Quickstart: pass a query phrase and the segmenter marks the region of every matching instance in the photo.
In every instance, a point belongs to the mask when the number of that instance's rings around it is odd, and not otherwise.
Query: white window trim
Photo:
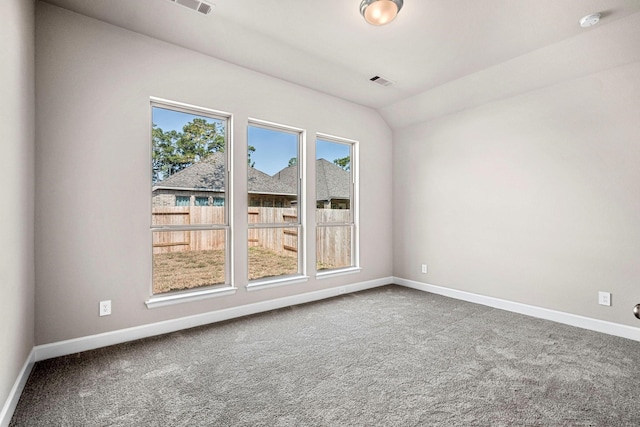
[[[359,234],[360,204],[359,195],[360,191],[359,170],[359,163],[360,159],[359,150],[360,142],[355,140],[319,132],[316,135],[316,140],[321,139],[331,142],[332,141],[351,145],[353,150],[351,162],[351,169],[353,184],[353,199],[351,202],[352,206],[353,224],[342,224],[350,226],[353,225],[353,234],[352,239],[353,241],[352,254],[353,265],[349,267],[326,270],[316,270],[316,278],[319,279],[341,275],[358,273],[362,271],[360,264],[360,241]],[[315,223],[316,228],[332,225],[319,224]]]
[[[271,288],[276,287],[308,282],[310,276],[302,275],[292,275],[288,276],[278,276],[278,278],[266,278],[253,280],[248,283],[245,287],[247,291],[253,291]]]
[[[232,117],[231,113],[220,110],[216,110],[205,107],[197,106],[196,105],[179,102],[161,98],[151,96],[150,99],[151,104],[163,105],[170,109],[187,113],[200,115],[203,113],[210,115],[219,116],[225,117],[230,119]]]
[[[249,117],[247,123],[247,128],[251,126],[274,130],[281,130],[286,132],[298,134],[298,158],[299,188],[297,196],[298,222],[292,224],[284,223],[254,224],[247,224],[247,229],[274,228],[298,228],[298,273],[293,275],[284,275],[273,278],[264,278],[249,280],[245,288],[250,291],[298,283],[307,282],[309,277],[307,276],[306,245],[305,232],[307,219],[306,212],[306,130],[291,126]],[[249,141],[247,137],[247,145],[249,145]]]
[[[145,303],[147,308],[151,309],[176,304],[195,301],[212,298],[232,295],[236,293],[237,288],[230,286],[211,289],[202,289],[191,291],[179,291],[182,293],[168,293],[150,297]]]
[[[226,296],[235,294],[237,288],[233,286],[234,281],[233,232],[233,217],[234,213],[232,197],[233,193],[233,183],[231,169],[233,162],[233,114],[223,111],[165,99],[151,96],[150,101],[150,107],[157,107],[190,114],[201,115],[209,115],[215,118],[226,120],[225,131],[225,145],[226,167],[225,192],[226,224],[196,225],[189,227],[190,230],[204,229],[209,230],[226,230],[225,257],[225,283],[214,287],[201,287],[190,290],[181,290],[158,294],[153,294],[153,275],[151,279],[150,288],[150,297],[145,303],[149,309],[170,305],[215,297]],[[151,108],[150,108],[149,141],[152,141],[153,117]],[[173,228],[161,227],[154,227],[150,225],[151,236],[154,231],[168,231]],[[150,197],[150,213],[152,210],[151,192]],[[153,247],[151,253],[151,263],[153,263]]]
[[[360,273],[363,269],[360,267],[348,267],[346,268],[342,268],[327,270],[321,270],[316,273],[316,278],[320,280],[320,279],[324,279],[332,277],[339,276],[354,274]]]

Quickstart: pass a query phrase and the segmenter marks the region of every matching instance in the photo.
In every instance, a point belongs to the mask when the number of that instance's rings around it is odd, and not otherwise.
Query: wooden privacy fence
[[[298,249],[298,227],[280,227],[278,228],[249,228],[248,233],[249,246],[254,247],[258,246],[269,250],[275,253],[282,255],[295,257]],[[297,223],[297,209],[291,208],[250,207],[248,211],[248,220],[249,224],[281,224],[287,222]]]
[[[204,250],[222,250],[225,246],[225,230],[199,230],[197,231],[163,231],[153,233],[153,249],[155,253]],[[317,263],[333,268],[351,265],[351,237],[352,231],[350,226],[322,226],[317,228],[316,241]],[[221,224],[225,222],[224,216],[225,212],[224,207],[203,206],[182,206],[178,207],[153,207],[152,222],[153,226],[176,225]],[[248,246],[259,246],[281,255],[296,257],[298,248],[298,227],[283,227],[274,228],[248,228]],[[250,207],[248,211],[248,222],[252,224],[297,223],[297,209],[290,208]],[[349,219],[349,210],[316,209],[316,223],[347,223]]]
[[[318,226],[316,232],[316,263],[320,269],[329,268],[338,268],[351,266],[351,250],[352,226]],[[324,209],[316,209],[316,224],[347,223],[350,221],[350,210]]]
[[[154,254],[158,253],[188,251],[209,250],[221,250],[225,248],[225,230],[199,230],[197,231],[163,231],[153,233],[153,250]],[[186,225],[223,224],[225,211],[224,207],[194,206],[180,206],[176,207],[154,207],[152,213],[152,226],[175,225]]]

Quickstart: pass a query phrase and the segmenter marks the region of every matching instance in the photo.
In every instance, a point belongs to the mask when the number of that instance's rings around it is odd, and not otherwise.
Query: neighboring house
[[[153,207],[184,206],[224,206],[225,194],[224,180],[225,172],[224,153],[215,152],[205,159],[186,168],[157,183],[152,188]],[[252,167],[248,167],[248,178],[249,206],[278,207],[290,207],[296,203],[296,193],[295,188],[275,179],[268,175]]]
[[[324,159],[318,159],[316,162],[316,208],[333,209],[349,209],[351,197],[351,185],[350,181],[351,177],[351,173],[343,169],[335,164]]]
[[[297,205],[297,188],[295,184],[291,185],[287,183],[277,180],[265,173],[249,166],[248,169],[248,181],[249,207],[280,207],[287,208]]]
[[[152,187],[153,207],[186,206],[224,206],[224,179],[225,175],[224,154],[216,152],[205,159],[186,168],[157,183]],[[272,176],[252,167],[248,167],[249,207],[291,207],[297,205],[297,166],[289,166]],[[350,173],[325,159],[318,159],[316,163],[316,186],[317,208],[346,209],[350,208]]]
[[[224,177],[225,171],[224,154],[215,152],[205,159],[188,167],[155,184],[152,189],[152,207],[185,206],[224,206]]]
[[[350,192],[350,180],[351,176],[350,172],[323,158],[316,160],[316,207],[327,209],[349,209],[351,197]],[[285,168],[272,177],[289,185],[294,185],[297,178],[297,166],[296,165]]]

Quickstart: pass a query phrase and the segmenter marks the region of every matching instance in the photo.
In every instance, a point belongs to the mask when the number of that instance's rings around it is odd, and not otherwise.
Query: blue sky
[[[251,160],[256,163],[254,167],[270,175],[274,174],[287,166],[290,159],[297,156],[297,134],[283,131],[267,129],[255,126],[248,126],[248,133],[249,144],[257,149],[251,155]],[[164,131],[174,130],[181,131],[184,125],[195,118],[201,118],[211,122],[222,122],[215,119],[153,107],[153,122]],[[316,145],[316,158],[324,158],[332,162],[336,159],[345,157],[349,155],[349,145],[337,143],[318,139]]]
[[[255,152],[251,153],[251,162],[256,164],[253,167],[270,175],[273,175],[279,171],[287,167],[290,159],[298,156],[298,136],[297,134],[253,126],[248,126],[248,145],[255,147]]]
[[[331,162],[336,159],[344,158],[350,155],[350,146],[346,144],[337,143],[320,139],[317,139],[316,144],[316,159],[323,158]]]

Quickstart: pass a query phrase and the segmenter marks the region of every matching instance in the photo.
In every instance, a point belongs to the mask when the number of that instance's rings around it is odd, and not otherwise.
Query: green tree
[[[250,145],[248,145],[248,166],[251,167],[255,167],[255,161],[252,161],[251,156],[256,150],[256,149],[254,146]]]
[[[165,131],[153,123],[152,136],[153,147],[152,151],[153,183],[158,182],[195,163],[202,160],[212,153],[217,152],[224,152],[225,143],[224,126],[221,122],[211,122],[201,118],[195,118],[183,126],[182,133],[175,130]]]
[[[154,123],[152,131],[153,149],[152,155],[153,179],[154,183],[167,177],[178,171],[179,157],[176,152],[177,142],[179,138],[179,134],[174,130],[165,132]]]
[[[336,159],[333,162],[333,163],[345,170],[348,171],[350,170],[350,156],[345,156],[347,157]]]
[[[178,141],[178,147],[185,160],[193,162],[199,161],[206,157],[213,152],[223,152],[225,143],[223,127],[221,123],[213,122],[209,122],[201,118],[195,118],[183,127],[183,132],[181,137]]]
[[[297,157],[293,157],[289,160],[288,164],[288,168],[289,167],[293,166],[297,164]]]

